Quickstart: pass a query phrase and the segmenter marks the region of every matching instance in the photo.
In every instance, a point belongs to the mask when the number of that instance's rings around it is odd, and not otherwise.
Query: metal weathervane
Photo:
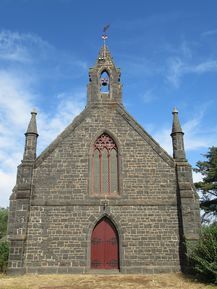
[[[104,47],[103,52],[103,56],[104,60],[105,58],[106,50],[105,52],[106,48],[106,40],[108,37],[107,33],[106,33],[110,26],[111,25],[106,25],[103,29],[102,40],[103,38],[103,47]]]
[[[111,25],[106,25],[103,29],[103,33],[102,37],[104,44],[105,47],[106,40],[108,37],[107,33],[106,33],[110,26]]]

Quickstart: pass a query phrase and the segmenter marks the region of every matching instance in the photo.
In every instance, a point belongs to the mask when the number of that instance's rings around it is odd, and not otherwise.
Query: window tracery
[[[95,141],[93,148],[92,160],[91,177],[92,188],[91,189],[93,194],[114,194],[118,192],[118,149],[116,144],[112,138],[108,134],[104,133]]]

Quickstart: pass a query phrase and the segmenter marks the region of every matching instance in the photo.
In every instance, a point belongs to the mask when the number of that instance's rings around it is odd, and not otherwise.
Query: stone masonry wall
[[[179,225],[177,209],[176,179],[174,163],[168,156],[165,160],[163,150],[159,152],[158,144],[150,145],[138,131],[137,123],[128,122],[113,105],[92,106],[74,130],[67,129],[70,133],[64,138],[60,136],[60,142],[52,146],[36,160],[36,167],[33,173],[33,181],[32,196],[28,228],[28,234],[26,243],[25,266],[27,272],[87,272],[90,267],[90,260],[89,251],[91,230],[96,222],[104,214],[109,215],[117,227],[120,239],[120,268],[122,272],[148,272],[175,271],[179,270]],[[89,174],[91,147],[97,137],[105,131],[111,134],[119,147],[120,175],[119,181],[120,189],[119,195],[112,198],[103,196],[94,198],[89,191]],[[106,202],[106,208],[103,212],[103,202]]]
[[[36,168],[33,173],[33,199],[35,202],[48,201],[57,201],[58,203],[79,200],[85,200],[91,197],[89,191],[89,173],[91,150],[92,145],[97,137],[106,130],[116,141],[119,149],[120,167],[120,197],[124,196],[124,199],[129,199],[137,201],[159,202],[176,201],[176,179],[174,166],[168,163],[159,155],[154,150],[123,118],[113,107],[101,107],[97,106],[91,109],[87,116],[73,132],[63,139],[53,151],[40,163],[40,158],[36,163]]]
[[[34,206],[31,211],[28,235],[26,257],[26,264],[27,272],[52,273],[82,273],[87,272],[90,268],[90,239],[93,220],[97,220],[102,216],[101,207],[96,205],[91,207],[85,206],[50,206],[42,207]],[[130,273],[145,273],[179,271],[179,256],[178,249],[179,245],[177,215],[175,207],[163,206],[111,206],[108,215],[112,217],[117,225],[117,229],[122,228],[119,230],[120,246],[120,266],[121,272]]]

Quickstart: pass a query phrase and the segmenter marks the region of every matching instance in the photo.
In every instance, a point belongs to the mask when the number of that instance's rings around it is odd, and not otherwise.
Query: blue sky
[[[172,120],[171,112],[174,106],[179,110],[179,115],[185,135],[185,146],[188,159],[193,167],[211,145],[217,145],[217,119],[216,115],[217,95],[217,0],[181,0],[151,0],[118,0],[101,1],[51,0],[1,0],[0,5],[0,206],[7,206],[9,196],[16,180],[16,168],[22,158],[24,143],[24,134],[30,118],[30,112],[34,107],[38,112],[38,154],[73,120],[73,118],[84,108],[86,101],[86,86],[88,82],[88,68],[94,65],[99,50],[102,44],[101,36],[103,26],[110,23],[108,45],[117,66],[121,68],[123,89],[123,101],[127,110],[161,145],[168,153],[172,153],[170,133]],[[194,175],[196,181],[201,176]]]

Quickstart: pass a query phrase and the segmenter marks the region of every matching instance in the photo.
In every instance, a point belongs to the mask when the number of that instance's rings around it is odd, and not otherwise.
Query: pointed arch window
[[[118,193],[118,149],[116,144],[112,138],[108,134],[104,133],[95,141],[93,148],[92,158],[91,163],[91,189],[92,193],[97,195],[106,194],[114,194]]]
[[[100,78],[100,91],[103,93],[109,93],[109,75],[107,71],[105,70],[103,71],[102,72]]]

